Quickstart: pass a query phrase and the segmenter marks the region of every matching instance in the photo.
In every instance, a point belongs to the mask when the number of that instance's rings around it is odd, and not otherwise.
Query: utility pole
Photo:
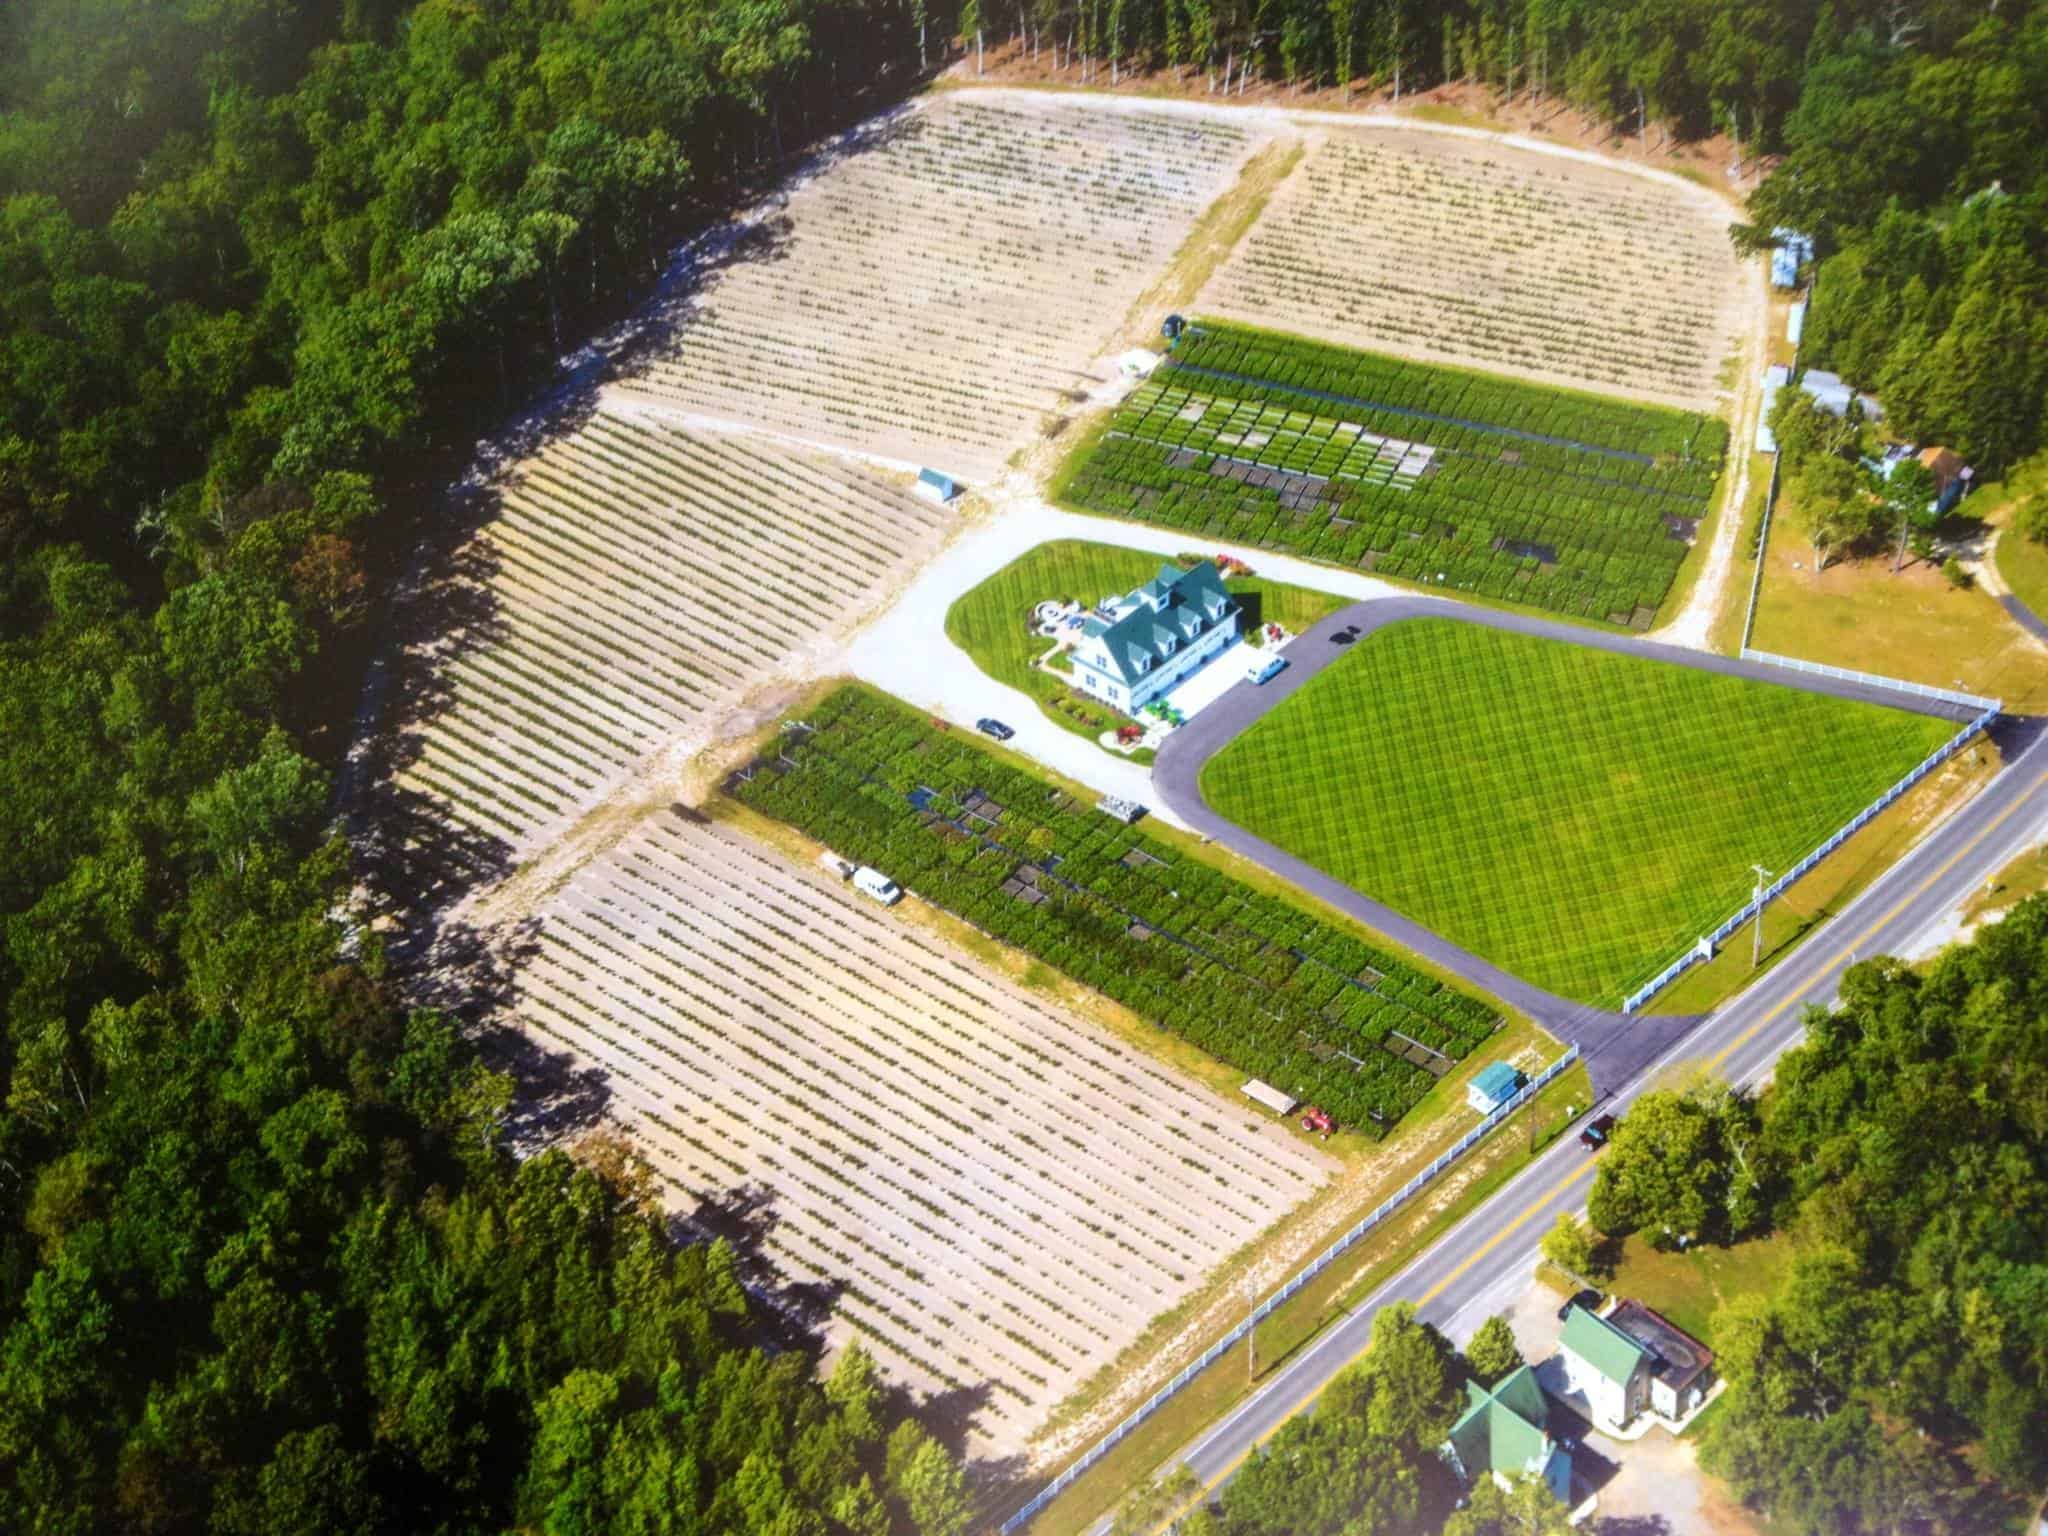
[[[1760,965],[1761,922],[1763,911],[1762,899],[1766,881],[1772,877],[1772,873],[1759,863],[1751,865],[1757,879],[1752,898],[1757,903],[1753,931],[1752,972]]]

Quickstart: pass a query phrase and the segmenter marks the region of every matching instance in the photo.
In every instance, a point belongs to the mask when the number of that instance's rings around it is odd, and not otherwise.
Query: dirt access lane
[[[1701,1015],[1627,1015],[1568,1000],[1533,986],[1211,810],[1199,791],[1200,773],[1211,757],[1355,646],[1331,638],[1355,628],[1360,641],[1388,624],[1411,618],[1443,618],[1846,699],[1909,709],[1951,720],[1959,716],[1957,707],[1852,682],[1791,672],[1761,663],[1742,661],[1435,598],[1402,596],[1357,602],[1319,622],[1287,647],[1288,668],[1264,686],[1239,683],[1165,741],[1153,768],[1154,791],[1176,819],[1293,883],[1454,975],[1523,1011],[1560,1038],[1580,1045],[1598,1091],[1629,1080],[1699,1023]]]

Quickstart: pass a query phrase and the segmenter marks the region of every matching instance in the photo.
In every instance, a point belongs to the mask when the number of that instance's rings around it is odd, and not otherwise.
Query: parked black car
[[[1608,1142],[1617,1123],[1616,1117],[1610,1114],[1601,1116],[1582,1129],[1579,1138],[1581,1145],[1588,1149],[1597,1151]]]
[[[1578,1291],[1559,1308],[1557,1315],[1560,1321],[1565,1320],[1573,1306],[1589,1311],[1596,1310],[1602,1299],[1601,1293],[1590,1288]]]
[[[976,722],[976,729],[998,741],[1006,741],[1012,738],[1015,733],[1013,729],[1002,722],[991,717],[984,717]]]

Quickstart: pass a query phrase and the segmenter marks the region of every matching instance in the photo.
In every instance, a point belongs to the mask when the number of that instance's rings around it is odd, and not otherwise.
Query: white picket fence
[[[1948,741],[1836,831],[1830,837],[1712,931],[1622,1003],[1623,1013],[1634,1013],[1685,970],[1705,959],[1710,949],[1717,946],[1921,780],[1989,727],[2002,711],[2000,702],[1813,664],[1792,661],[1745,649],[1744,659],[1779,662],[1805,670],[1861,681],[1868,681],[1974,707],[1981,706],[1980,712]]]
[[[1951,703],[1977,711],[2000,708],[2000,701],[1971,694],[1789,657],[1744,645],[1740,659],[1781,667],[1798,672],[1861,684],[1899,693]]]
[[[1253,1310],[1246,1320],[1229,1331],[1002,1523],[999,1531],[1006,1536],[1025,1525],[1194,1379],[1244,1340],[1249,1332],[1297,1294],[1417,1193],[1579,1059],[1580,1049],[1574,1044],[1348,1231],[1335,1240],[1321,1255]]]

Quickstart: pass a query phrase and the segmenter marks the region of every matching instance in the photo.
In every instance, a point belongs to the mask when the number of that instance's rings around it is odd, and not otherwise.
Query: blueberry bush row
[[[738,799],[823,841],[845,858],[874,866],[916,893],[1125,1005],[1150,1022],[1358,1127],[1379,1133],[1399,1119],[1431,1087],[1432,1075],[1395,1055],[1412,1039],[1453,1060],[1472,1051],[1499,1023],[1493,1009],[1403,964],[1397,958],[1102,813],[895,702],[849,686],[785,729],[777,749],[731,782]]]

